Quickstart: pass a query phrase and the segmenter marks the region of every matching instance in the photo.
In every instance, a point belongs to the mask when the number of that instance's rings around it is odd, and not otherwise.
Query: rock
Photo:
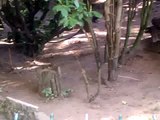
[[[0,110],[2,114],[0,114],[0,120],[13,120],[14,118],[15,113],[18,113],[18,120],[49,120],[49,118],[45,113],[41,112],[38,111],[38,107],[34,105],[24,102],[20,100],[15,99],[10,97],[5,98],[1,96],[0,97]],[[6,117],[4,118],[3,119],[3,114]]]
[[[122,101],[122,104],[125,105],[128,103],[126,101]]]
[[[7,97],[5,101],[3,101],[3,105],[4,113],[5,117],[9,120],[13,120],[14,118],[14,114],[17,113],[18,113],[18,116],[19,120],[49,120],[49,117],[46,115],[44,114],[46,113],[38,112],[38,107],[34,105],[18,100],[10,97]]]
[[[0,102],[1,104],[4,100],[5,102],[5,98],[1,96],[0,97]]]
[[[36,120],[35,113],[36,112],[38,112],[38,107],[33,105],[19,100],[9,97],[7,97],[4,103],[4,112],[7,119],[12,120],[14,118],[14,114],[17,113],[18,113],[19,116],[18,116],[20,120]]]

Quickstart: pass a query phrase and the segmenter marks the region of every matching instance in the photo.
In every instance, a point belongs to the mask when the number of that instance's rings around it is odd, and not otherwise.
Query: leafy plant
[[[51,100],[57,97],[57,95],[53,94],[52,90],[49,86],[48,88],[44,88],[42,91],[42,94],[48,99],[46,100]],[[72,89],[66,89],[62,91],[61,94],[62,97],[69,97],[73,91]]]
[[[60,20],[59,25],[63,25],[65,27],[72,28],[76,26],[77,25],[81,27],[84,25],[84,21],[88,21],[88,19],[93,17],[94,16],[98,17],[99,18],[103,16],[99,13],[95,11],[90,10],[89,12],[86,5],[86,4],[80,1],[76,0],[66,0],[68,1],[62,0],[58,0],[58,1],[57,5],[53,7],[53,10],[55,14],[60,13]]]
[[[51,0],[22,0],[24,1],[16,0],[7,0],[6,4],[3,4],[0,8],[0,17],[3,21],[5,23],[11,28],[11,31],[9,35],[8,39],[12,39],[12,40],[20,52],[24,53],[25,55],[33,57],[34,56],[41,52],[44,46],[44,44],[50,40],[64,31],[64,27],[58,25],[59,21],[59,15],[55,14],[51,17],[48,18],[48,14],[46,14],[50,11],[49,7],[50,3]]]
[[[42,90],[42,94],[48,99],[49,99],[49,100],[54,98],[55,97],[53,93],[51,88],[47,87],[49,88],[45,88]]]

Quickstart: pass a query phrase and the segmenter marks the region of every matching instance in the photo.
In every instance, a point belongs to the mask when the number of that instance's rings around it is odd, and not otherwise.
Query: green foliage
[[[0,113],[3,113],[4,111],[5,106],[4,101],[0,101]]]
[[[42,94],[45,95],[43,96],[47,98],[47,100],[51,100],[59,96],[55,95],[50,87],[47,88],[45,88],[42,90]],[[72,89],[66,89],[62,91],[61,94],[62,97],[69,97],[73,91]]]
[[[53,93],[52,94],[52,89],[50,88],[45,88],[42,90],[42,94],[49,100],[54,98],[55,97]]]
[[[85,22],[91,19],[93,17],[91,16],[101,17],[102,15],[95,11],[89,10],[87,9],[87,5],[84,3],[78,0],[57,0],[56,2],[53,0],[54,4],[53,5],[52,12],[54,13],[51,17],[47,18],[47,14],[49,11],[51,12],[49,8],[50,2],[51,0],[22,0],[24,1],[16,0],[10,0],[4,4],[0,10],[0,16],[6,24],[10,27],[12,31],[9,34],[9,42],[11,38],[19,50],[19,51],[29,56],[34,56],[38,54],[43,48],[45,43],[51,40],[53,37],[58,36],[65,30],[69,30],[77,26],[83,27]]]
[[[10,27],[12,31],[9,34],[9,39],[12,39],[16,46],[18,46],[19,51],[29,56],[33,56],[38,54],[43,48],[44,44],[49,41],[53,37],[59,34],[64,31],[58,31],[63,29],[62,28],[62,27],[58,25],[59,20],[59,16],[56,14],[48,19],[47,16],[48,11],[49,13],[49,5],[51,0],[25,0],[21,1],[17,0],[11,0],[13,1],[9,1],[4,5],[0,9],[0,16],[6,24]]]
[[[102,16],[99,12],[93,11],[92,10],[92,15],[98,18],[101,18]]]
[[[58,1],[57,5],[53,7],[53,10],[55,14],[60,13],[60,19],[61,19],[59,23],[59,25],[63,25],[65,27],[72,28],[76,26],[77,25],[81,27],[83,27],[85,21],[89,21],[87,20],[90,19],[94,16],[95,16],[99,18],[103,16],[99,13],[95,11],[90,10],[89,12],[85,3],[84,5],[84,3],[77,0],[68,0],[66,1],[62,0],[58,0]]]

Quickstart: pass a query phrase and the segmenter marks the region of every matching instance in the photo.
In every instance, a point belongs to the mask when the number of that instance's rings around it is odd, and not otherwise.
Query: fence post
[[[18,120],[18,113],[14,113],[14,120]]]
[[[119,118],[118,120],[122,120],[122,115],[120,113]]]
[[[54,114],[52,112],[50,115],[50,120],[54,120]]]
[[[157,120],[156,115],[154,113],[152,116],[152,120]]]
[[[86,113],[85,116],[85,120],[89,120],[88,117],[88,113]]]

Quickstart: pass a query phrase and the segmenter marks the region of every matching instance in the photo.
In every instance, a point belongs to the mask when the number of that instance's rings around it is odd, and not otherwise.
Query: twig
[[[98,71],[98,84],[97,93],[96,91],[95,95],[94,95],[89,99],[89,103],[90,102],[94,101],[99,94],[100,93],[101,85],[101,77],[102,79],[101,74],[101,66],[100,69]]]
[[[87,75],[85,69],[84,70],[77,56],[75,56],[77,62],[81,70],[82,74],[84,78],[85,88],[86,86],[87,99],[89,99],[89,83]]]

